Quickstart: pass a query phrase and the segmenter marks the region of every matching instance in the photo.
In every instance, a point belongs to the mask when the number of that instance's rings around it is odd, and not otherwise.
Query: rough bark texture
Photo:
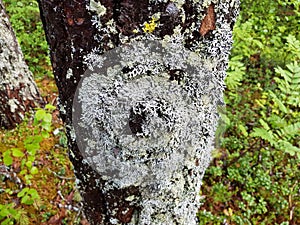
[[[33,79],[32,74],[25,63],[22,53],[4,8],[2,1],[0,1],[0,127],[10,128],[14,127],[23,120],[25,113],[34,108],[40,106],[43,102]]]
[[[59,91],[61,116],[66,125],[70,151],[70,158],[74,166],[77,182],[83,198],[84,211],[91,224],[138,224],[142,225],[151,224],[162,224],[166,225],[177,224],[191,225],[196,224],[197,196],[203,174],[210,160],[210,152],[213,147],[213,138],[217,120],[217,106],[221,103],[225,74],[231,43],[231,31],[237,15],[239,2],[234,0],[209,0],[201,1],[189,0],[185,1],[143,0],[139,1],[131,0],[122,1],[104,0],[93,1],[78,0],[74,1],[68,0],[39,0],[41,14],[51,52],[51,57],[54,74]],[[151,76],[143,81],[134,73],[136,68],[129,64],[122,69],[121,79],[126,83],[132,82],[132,77],[139,79],[142,88],[148,82],[158,88],[157,79],[162,81],[163,85],[169,85],[163,80],[165,75],[152,79],[151,71],[157,69],[169,74],[168,81],[178,83],[179,88],[172,86],[180,93],[179,89],[189,89],[191,109],[203,115],[203,125],[198,127],[199,131],[185,130],[178,132],[172,130],[171,139],[181,138],[178,134],[186,135],[190,132],[199,133],[201,146],[189,145],[189,159],[185,159],[179,164],[173,163],[178,167],[164,177],[163,171],[155,174],[157,179],[156,183],[126,182],[110,179],[90,164],[78,147],[72,121],[72,110],[76,89],[88,67],[92,67],[105,61],[100,55],[119,46],[125,45],[133,40],[137,41],[154,40],[162,40],[166,43],[175,44],[175,49],[184,47],[195,54],[200,59],[192,65],[199,67],[199,80],[183,76],[175,65],[180,57],[174,53],[174,60],[162,67],[156,68],[150,68],[146,64],[139,72]],[[129,125],[133,137],[139,140],[147,140],[143,133],[146,128],[145,122],[153,121],[150,115],[155,114],[157,118],[170,122],[171,115],[165,114],[162,102],[152,99],[157,110],[145,109],[146,105],[142,105],[129,111]],[[175,153],[170,146],[166,146],[167,156],[154,156],[157,152],[144,153],[152,159],[146,163],[150,167],[161,166],[160,160],[170,160]],[[109,99],[113,93],[101,93],[101,87],[99,92],[94,92],[99,96],[103,95],[107,97],[96,97],[88,93],[82,97],[90,106],[95,99],[103,102]],[[99,86],[109,85],[114,79],[113,75],[107,78],[102,76],[103,82],[96,79],[90,81]],[[113,149],[113,153],[117,154],[123,151],[127,158],[121,163],[132,163],[129,153],[124,145],[121,149],[117,148]],[[110,120],[102,121],[96,115],[91,114],[93,120],[100,122],[100,133],[108,127]],[[103,147],[95,150],[105,152],[106,142]],[[133,175],[128,174],[128,180],[134,180]],[[136,161],[141,162],[142,158],[134,156]],[[170,104],[176,105],[176,101],[172,99]],[[121,90],[131,90],[130,86]],[[114,165],[108,165],[109,169],[113,169]],[[109,141],[113,141],[109,135]],[[141,50],[141,55],[145,53]]]

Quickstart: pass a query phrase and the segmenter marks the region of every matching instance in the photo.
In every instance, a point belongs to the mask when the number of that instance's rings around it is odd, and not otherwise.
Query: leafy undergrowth
[[[72,166],[68,159],[67,152],[67,142],[62,125],[62,123],[58,117],[58,112],[53,105],[56,104],[56,97],[57,91],[55,87],[54,81],[47,77],[37,82],[46,101],[52,103],[46,105],[44,109],[36,109],[34,115],[28,115],[25,121],[12,130],[0,130],[0,214],[0,221],[1,225],[10,224],[18,224],[22,225],[33,224],[87,224],[86,220],[84,220],[81,211],[80,196],[75,187],[75,179]]]
[[[206,172],[201,190],[202,204],[199,213],[200,224],[210,224],[214,225],[229,224],[245,225],[260,224],[300,225],[300,97],[300,35],[299,31],[300,11],[300,2],[280,0],[272,1],[258,1],[242,0],[242,10],[240,18],[234,29],[234,43],[226,82],[228,88],[225,94],[227,109],[222,115],[223,125],[226,129],[219,148],[215,150],[213,162]]]
[[[41,22],[39,15],[39,11],[37,2],[33,0],[4,0],[6,9],[24,55],[26,61],[34,75],[38,87],[41,92],[43,98],[48,105],[42,109],[36,109],[34,113],[28,114],[24,122],[12,130],[0,130],[0,225],[11,224],[21,225],[32,224],[87,224],[86,220],[83,218],[81,210],[80,197],[75,187],[75,179],[72,166],[67,155],[67,142],[62,123],[58,115],[58,111],[56,107],[58,90],[51,74],[50,61],[48,55],[49,52]]]

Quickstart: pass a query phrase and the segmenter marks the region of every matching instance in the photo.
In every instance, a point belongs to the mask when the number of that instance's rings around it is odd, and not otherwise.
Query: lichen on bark
[[[209,162],[217,119],[217,106],[222,104],[222,93],[225,87],[224,80],[232,39],[232,30],[238,11],[239,1],[229,0],[185,1],[181,0],[167,1],[162,0],[122,1],[103,0],[95,1],[40,1],[42,15],[50,47],[55,76],[59,87],[63,118],[67,126],[70,149],[70,157],[74,165],[79,187],[83,196],[85,212],[91,224],[196,224],[197,199],[203,173]],[[163,46],[159,49],[172,48],[171,54],[163,60],[155,60],[154,51],[145,54],[146,47],[138,45],[150,41],[158,41]],[[138,47],[133,51],[129,48],[114,65],[109,53],[123,46]],[[80,107],[75,107],[72,121],[72,108],[74,96],[80,103]],[[82,139],[76,125],[82,125],[79,129],[86,129]],[[212,24],[200,32],[201,26],[208,21]],[[129,104],[118,108],[123,97]],[[188,73],[186,64],[194,68],[194,73]],[[114,170],[121,172],[122,176],[111,176]],[[81,24],[74,23],[78,18],[85,18]],[[83,76],[89,67],[92,76]],[[204,19],[213,10],[214,14],[208,19]],[[187,155],[180,153],[185,152],[185,148],[190,148]],[[160,167],[165,173],[157,171],[155,167]],[[147,177],[150,168],[152,176]],[[176,146],[184,151],[176,151]],[[74,92],[79,86],[77,96]],[[127,137],[121,136],[128,131]],[[190,120],[194,126],[188,126]],[[158,124],[162,124],[157,131]]]
[[[189,51],[182,44],[182,38],[179,34],[161,42],[151,40],[134,42],[130,45],[122,46],[101,55],[89,57],[92,70],[88,70],[80,81],[73,105],[73,124],[75,128],[78,145],[85,159],[108,183],[103,190],[107,192],[116,188],[138,187],[141,199],[139,206],[141,210],[139,214],[140,220],[138,224],[160,224],[162,219],[167,224],[196,224],[195,216],[198,208],[199,200],[198,192],[204,172],[210,161],[215,130],[218,121],[217,106],[222,100],[220,81],[214,76],[210,76],[213,72],[212,63]]]
[[[43,104],[42,100],[31,73],[26,64],[22,53],[10,23],[9,18],[6,13],[2,1],[0,0],[0,127],[13,128],[24,119],[25,113],[34,108],[42,105]]]

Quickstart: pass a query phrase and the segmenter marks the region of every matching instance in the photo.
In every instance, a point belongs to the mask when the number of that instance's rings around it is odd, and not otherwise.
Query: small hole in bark
[[[176,80],[178,83],[179,85],[180,83],[184,77],[184,71],[179,69],[175,69],[173,70],[169,70],[169,74],[170,76],[169,80],[172,81]]]
[[[143,112],[139,114],[134,112],[132,108],[130,111],[129,122],[129,126],[133,134],[142,134],[143,132],[142,126],[145,121],[146,117],[145,113]],[[143,111],[143,107],[139,106],[141,107],[141,111]]]

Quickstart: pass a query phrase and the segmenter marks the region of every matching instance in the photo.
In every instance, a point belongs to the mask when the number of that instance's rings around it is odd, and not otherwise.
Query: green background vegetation
[[[222,113],[222,120],[219,133],[223,133],[221,140],[217,140],[218,145],[214,153],[214,158],[206,173],[200,193],[202,204],[198,214],[201,225],[208,224],[216,225],[220,224],[264,224],[293,225],[300,224],[300,97],[300,0],[242,0],[240,16],[234,30],[234,42],[226,81],[227,87],[225,95],[226,109]],[[60,224],[84,224],[80,210],[79,196],[74,187],[74,178],[71,165],[67,158],[66,149],[66,139],[55,105],[57,93],[51,72],[47,46],[44,36],[36,0],[5,0],[6,7],[26,60],[48,105],[43,109],[37,109],[33,115],[28,115],[27,119],[15,129],[10,131],[0,130],[0,224],[46,224],[50,221]]]

